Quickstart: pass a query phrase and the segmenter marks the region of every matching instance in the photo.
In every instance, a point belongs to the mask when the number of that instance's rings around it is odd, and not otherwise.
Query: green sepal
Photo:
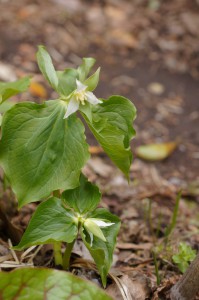
[[[25,92],[28,88],[30,84],[30,77],[24,77],[18,80],[17,81],[4,83],[5,82],[0,82],[0,97],[1,103],[8,99],[9,98],[20,93]]]
[[[88,88],[87,89],[88,91],[92,91],[95,90],[96,86],[97,87],[99,80],[100,68],[98,68],[96,72],[84,81],[84,86],[85,84]]]
[[[45,78],[49,83],[53,89],[57,91],[58,85],[58,78],[50,56],[45,47],[41,45],[41,46],[38,47],[37,58],[38,65],[41,72]]]
[[[90,182],[89,182],[85,176],[81,174],[80,179],[79,186],[74,189],[68,190],[63,192],[61,197],[68,207],[72,208],[77,212],[81,214],[84,214],[95,209],[100,201],[101,197],[101,193],[99,191],[98,187]]]
[[[96,61],[95,59],[91,58],[83,58],[82,60],[82,64],[78,67],[77,72],[78,70],[79,81],[83,83],[90,72]]]
[[[77,236],[78,230],[74,215],[72,211],[64,207],[62,201],[57,198],[53,197],[41,203],[37,208],[31,219],[25,232],[20,242],[17,246],[13,247],[13,249],[18,250],[22,250],[31,246],[36,245],[43,244],[47,244],[55,242],[64,242],[71,243]]]
[[[105,209],[99,208],[93,212],[88,215],[89,218],[93,218],[106,221],[107,222],[114,223],[113,225],[101,228],[100,228],[106,240],[106,242],[94,235],[92,240],[89,232],[82,226],[81,229],[81,236],[85,245],[89,251],[95,262],[100,274],[104,288],[106,286],[107,276],[112,263],[114,249],[116,244],[116,238],[119,231],[120,225],[120,221],[118,217],[112,214]]]

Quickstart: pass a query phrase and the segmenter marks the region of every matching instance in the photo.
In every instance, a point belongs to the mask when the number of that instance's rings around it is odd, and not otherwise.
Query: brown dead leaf
[[[106,291],[113,299],[122,300],[144,300],[148,297],[150,293],[149,282],[148,282],[146,277],[142,274],[137,272],[132,272],[131,276],[129,276],[125,274],[119,277],[115,276],[114,276],[110,274],[111,278],[115,281],[106,289]]]
[[[34,82],[31,82],[31,84],[29,88],[30,93],[34,96],[39,97],[43,99],[46,99],[47,97],[47,92],[43,85],[39,84],[41,83],[36,82],[32,81]]]
[[[130,243],[118,243],[117,246],[117,248],[125,250],[131,250],[129,249],[136,250],[150,250],[153,246],[153,244],[151,243],[138,244]]]
[[[98,146],[90,146],[89,149],[90,154],[96,154],[94,155],[104,153],[104,149],[103,151],[102,147]]]
[[[137,47],[137,43],[138,43],[137,39],[130,33],[126,31],[124,31],[120,29],[115,29],[108,32],[107,33],[107,38],[109,42],[113,45],[123,46],[124,47],[131,48],[133,49]]]
[[[114,170],[111,166],[105,163],[101,158],[97,157],[92,157],[87,163],[90,168],[97,174],[105,178],[109,177],[112,173],[113,175]]]

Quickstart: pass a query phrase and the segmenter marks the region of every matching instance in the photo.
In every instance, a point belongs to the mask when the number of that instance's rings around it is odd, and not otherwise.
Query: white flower
[[[93,235],[94,235],[103,241],[106,242],[106,239],[100,227],[102,228],[111,226],[112,225],[116,223],[106,222],[99,219],[91,218],[89,218],[85,220],[84,225],[85,229],[86,229],[90,236],[91,241],[91,245],[92,247],[93,239]]]
[[[77,89],[73,92],[68,105],[66,113],[64,117],[64,119],[66,118],[78,110],[80,104],[85,105],[85,101],[86,101],[94,105],[99,104],[97,103],[102,103],[92,92],[88,91],[87,90],[88,86],[86,86],[76,79]]]

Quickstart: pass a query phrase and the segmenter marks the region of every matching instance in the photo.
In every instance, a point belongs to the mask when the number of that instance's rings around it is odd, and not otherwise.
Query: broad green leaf
[[[28,77],[24,77],[18,80],[17,81],[4,83],[5,82],[0,82],[0,96],[1,102],[3,102],[9,98],[11,97],[27,90],[30,84],[30,78]]]
[[[114,223],[113,225],[105,227],[100,228],[106,240],[104,241],[93,235],[93,240],[91,240],[90,234],[87,230],[82,227],[81,230],[81,236],[84,242],[95,262],[100,273],[102,280],[103,285],[106,286],[106,278],[112,263],[113,253],[115,246],[116,242],[116,238],[120,227],[120,221],[118,217],[113,215],[105,209],[100,208],[89,214],[89,218],[93,218],[103,220],[106,222]]]
[[[70,68],[72,69],[67,69],[63,71],[57,71],[58,81],[59,79],[59,84],[57,89],[59,93],[60,94],[64,96],[68,96],[69,95],[77,88],[76,83],[76,79],[78,75],[77,70]]]
[[[50,56],[46,50],[44,46],[39,46],[38,49],[37,56],[37,60],[39,68],[43,75],[49,83],[53,88],[53,89],[57,90],[58,84],[58,78],[54,67]]]
[[[84,81],[84,85],[88,86],[88,90],[91,91],[95,90],[96,86],[97,87],[99,80],[100,68],[98,68],[96,72],[87,79]]]
[[[82,63],[78,68],[79,80],[82,82],[84,82],[89,73],[94,65],[96,61],[95,59],[91,58],[83,58]]]
[[[92,106],[92,121],[87,118],[83,113],[83,115],[88,125],[95,137],[112,160],[122,171],[128,178],[128,175],[132,159],[132,155],[130,145],[130,141],[135,135],[135,131],[132,124],[136,116],[136,110],[133,104],[127,99],[123,97],[119,96],[113,96],[108,99],[104,101],[101,105]]]
[[[94,210],[97,206],[101,198],[101,195],[99,191],[98,187],[87,181],[87,179],[83,176],[85,175],[81,175],[80,180],[80,186],[74,189],[70,190],[68,190],[62,193],[62,198],[68,206],[72,208],[77,212],[81,214]]]
[[[0,104],[0,113],[4,113],[16,104],[16,102],[10,101],[9,100]]]
[[[166,159],[176,148],[178,144],[177,142],[167,142],[169,143],[155,144],[151,144],[139,146],[136,150],[136,153],[139,158],[150,161],[156,161]]]
[[[53,197],[41,203],[37,208],[31,219],[29,224],[20,242],[14,249],[19,250],[35,245],[52,243],[57,241],[71,243],[77,236],[78,230],[74,220],[74,216],[71,210],[64,208],[61,200],[57,198]]]
[[[66,119],[63,119],[66,110],[66,106],[65,102],[57,100],[50,100],[41,105],[29,102],[17,104],[4,114],[2,125],[2,138],[0,144],[0,162],[3,169],[10,182],[14,192],[16,193],[20,207],[27,203],[39,200],[44,197],[47,197],[53,191],[59,189],[70,189],[78,187],[80,171],[89,157],[88,146],[85,140],[84,131],[84,127],[80,120],[74,115]]]
[[[86,177],[82,174],[80,177],[80,185],[74,189],[70,190],[68,190],[62,193],[62,198],[67,205],[72,208],[77,212],[81,214],[94,210],[97,206],[100,201],[101,197],[101,194],[97,186],[88,181]]]
[[[0,104],[0,127],[2,123],[2,114],[6,112],[8,110],[14,105],[15,105],[15,103],[10,101],[7,101]]]
[[[0,272],[0,299],[5,300],[50,300],[111,300],[112,298],[106,294],[103,290],[99,288],[91,282],[84,280],[67,272],[43,268],[25,268],[21,269],[16,269],[11,272]]]

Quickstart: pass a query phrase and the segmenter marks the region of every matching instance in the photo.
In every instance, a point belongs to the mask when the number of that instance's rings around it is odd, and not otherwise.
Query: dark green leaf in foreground
[[[23,103],[17,104],[4,114],[2,125],[2,139],[0,143],[0,162],[3,169],[10,182],[13,189],[17,196],[20,207],[27,203],[39,200],[44,197],[48,196],[52,191],[59,189],[72,189],[79,185],[79,177],[81,169],[89,157],[88,146],[85,140],[84,127],[80,120],[74,115],[66,119],[63,119],[66,109],[64,101],[53,100],[48,101],[41,105],[33,103]]]
[[[4,83],[5,82],[0,82],[0,102],[4,102],[6,100],[11,97],[27,90],[30,84],[30,79],[29,77],[25,77],[18,80],[17,81]]]
[[[111,266],[112,262],[114,247],[115,249],[116,239],[120,226],[120,221],[118,217],[112,214],[105,209],[100,208],[89,214],[89,218],[93,218],[106,221],[105,222],[115,223],[113,225],[101,228],[100,228],[106,240],[104,241],[93,235],[93,240],[92,242],[88,232],[82,227],[81,231],[81,235],[84,242],[89,251],[93,258],[96,264],[101,276],[103,285],[106,286],[107,275]]]
[[[40,70],[45,78],[53,88],[53,89],[57,90],[58,84],[58,78],[55,70],[50,56],[46,50],[44,46],[39,46],[38,49],[37,56],[37,60],[39,67]]]
[[[56,241],[71,243],[76,237],[78,231],[77,226],[74,221],[74,216],[71,210],[64,208],[60,199],[54,197],[45,201],[38,206],[30,221],[30,222],[20,242],[14,249],[19,250],[30,247],[30,246],[35,245],[43,244],[52,243]]]
[[[101,194],[99,191],[98,187],[87,181],[87,179],[82,175],[81,174],[80,181],[80,186],[74,189],[65,191],[62,195],[62,198],[68,206],[72,208],[77,212],[81,214],[94,210],[97,206],[101,198]]]
[[[79,278],[69,273],[63,271],[53,270],[41,268],[26,268],[22,269],[18,269],[8,273],[0,272],[0,299],[5,300],[73,300],[111,300],[112,298],[105,293],[102,289],[100,289],[95,285],[89,282]]]
[[[83,113],[83,115],[89,127],[93,133],[95,137],[112,160],[122,171],[128,178],[128,175],[132,159],[132,155],[130,147],[130,141],[135,135],[135,131],[132,124],[136,116],[136,110],[133,104],[127,99],[123,97],[119,96],[113,96],[108,99],[104,101],[101,105],[92,106],[92,121],[87,118]]]

